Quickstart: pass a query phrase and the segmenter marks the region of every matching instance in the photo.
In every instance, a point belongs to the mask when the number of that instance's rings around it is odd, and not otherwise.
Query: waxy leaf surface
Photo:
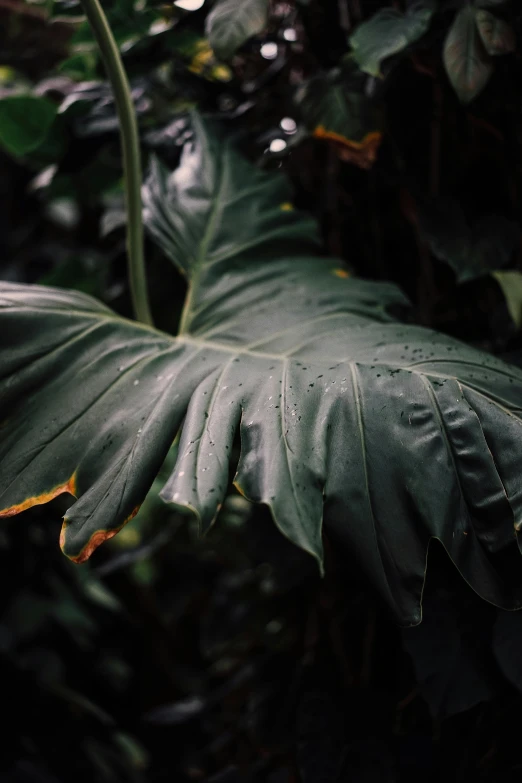
[[[381,64],[385,59],[401,52],[419,39],[427,32],[433,13],[433,7],[431,3],[420,2],[411,6],[405,14],[393,8],[385,8],[380,10],[369,19],[359,25],[349,40],[353,50],[353,56],[361,70],[375,77],[381,76]]]
[[[315,224],[292,208],[287,181],[279,174],[259,172],[196,118],[196,142],[186,147],[179,168],[171,174],[156,163],[144,193],[148,229],[186,276],[190,286],[178,338],[121,318],[91,297],[62,290],[0,283],[0,515],[8,516],[66,491],[78,498],[66,514],[62,536],[64,552],[82,562],[98,544],[118,531],[143,500],[181,426],[177,464],[162,491],[163,500],[194,509],[204,530],[214,521],[227,488],[233,440],[239,431],[242,450],[234,481],[247,498],[269,505],[277,525],[290,539],[322,561],[322,528],[356,557],[400,624],[419,623],[428,546],[432,536],[440,539],[461,573],[481,596],[508,609],[520,606],[520,597],[504,581],[494,564],[497,552],[515,546],[516,528],[522,519],[522,372],[436,332],[398,322],[394,313],[404,311],[405,299],[394,286],[351,279],[341,263],[321,256]]]

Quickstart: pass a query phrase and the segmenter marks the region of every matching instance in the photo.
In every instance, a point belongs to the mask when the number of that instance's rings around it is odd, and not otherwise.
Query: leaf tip
[[[97,548],[106,541],[112,538],[130,521],[136,516],[140,508],[138,504],[120,526],[111,530],[98,530],[93,533],[83,548],[76,554],[70,554],[66,551],[67,547],[67,530],[69,523],[67,517],[64,518],[60,534],[60,547],[63,553],[73,562],[77,564],[82,564],[86,562]]]

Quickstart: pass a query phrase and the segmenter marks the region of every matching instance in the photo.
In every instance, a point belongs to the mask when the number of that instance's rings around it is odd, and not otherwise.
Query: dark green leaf
[[[210,44],[216,55],[220,59],[227,60],[250,38],[262,32],[267,25],[268,11],[268,0],[217,0],[206,21],[206,31]]]
[[[433,6],[425,2],[411,6],[405,14],[393,8],[384,8],[379,11],[367,21],[359,25],[349,41],[353,51],[353,56],[362,71],[376,77],[381,76],[381,64],[383,60],[402,51],[423,36],[428,29],[433,13]]]
[[[514,31],[508,23],[485,10],[477,10],[476,17],[477,28],[481,39],[488,54],[492,56],[502,55],[514,51],[516,43]]]
[[[487,215],[475,221],[472,226],[474,263],[474,276],[478,277],[486,271],[498,270],[508,265],[520,242],[520,227],[518,223],[500,215]]]
[[[520,231],[518,224],[502,216],[492,215],[482,217],[470,225],[458,203],[446,198],[430,203],[420,212],[420,223],[421,231],[433,254],[453,269],[459,283],[476,279],[504,267],[510,262],[512,255],[518,244]]]
[[[438,259],[444,261],[455,271],[458,281],[462,282],[467,279],[469,269],[472,265],[473,260],[472,251],[472,232],[460,205],[449,199],[439,199],[422,208],[419,215],[421,232],[431,251]]]
[[[445,40],[443,54],[444,64],[448,77],[460,100],[464,103],[469,103],[481,92],[487,83],[493,71],[493,66],[481,40],[476,23],[476,9],[467,5],[457,14]]]
[[[36,149],[45,139],[55,118],[57,110],[55,105],[46,98],[25,95],[11,96],[0,99],[0,144],[11,154],[17,156],[23,155]]]
[[[350,155],[350,160],[367,169],[373,164],[382,139],[383,120],[381,107],[365,95],[363,85],[352,84],[343,72],[337,69],[329,73],[320,74],[303,85],[297,93],[296,99],[306,125],[314,136],[331,140],[339,144]]]
[[[124,319],[84,294],[5,283],[0,285],[0,333],[3,339],[0,384],[0,514],[7,517],[68,490],[78,498],[65,517],[62,540],[65,553],[82,562],[99,543],[116,533],[142,502],[183,422],[177,465],[162,490],[163,500],[194,510],[204,530],[214,521],[226,493],[232,444],[239,429],[242,447],[235,482],[248,499],[269,505],[277,525],[292,541],[322,560],[321,521],[349,546],[401,624],[419,623],[428,542],[438,537],[468,582],[488,601],[512,608],[520,599],[504,583],[488,555],[510,545],[522,516],[521,371],[435,332],[398,322],[391,313],[406,303],[395,286],[350,279],[340,263],[319,256],[315,224],[293,209],[284,177],[255,170],[227,142],[220,142],[196,119],[197,141],[185,150],[179,169],[169,174],[157,164],[145,190],[146,220],[153,235],[188,277],[189,289],[178,338]]]
[[[496,610],[479,599],[461,580],[440,546],[433,545],[430,549],[428,571],[423,597],[423,621],[418,627],[403,629],[403,644],[412,659],[420,692],[428,704],[432,715],[439,720],[471,708],[477,704],[491,699],[497,687],[496,668],[490,656],[491,627],[495,619]]]

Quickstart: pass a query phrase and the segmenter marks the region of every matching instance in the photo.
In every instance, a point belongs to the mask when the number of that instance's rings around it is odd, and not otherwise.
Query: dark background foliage
[[[202,541],[196,537],[191,520],[165,507],[157,498],[157,483],[138,517],[84,566],[73,566],[61,555],[57,542],[62,499],[8,521],[0,534],[0,679],[5,708],[1,748],[0,780],[12,783],[53,783],[71,781],[333,783],[337,781],[519,781],[521,772],[517,740],[520,709],[522,618],[485,604],[470,591],[436,543],[431,547],[422,626],[402,631],[393,625],[349,557],[326,540],[326,579],[320,580],[310,559],[283,539],[263,508],[252,508],[231,489],[215,529]],[[381,77],[366,74],[350,57],[349,35],[385,7],[407,13],[415,4],[374,0],[271,1],[267,29],[244,44],[229,62],[218,61],[204,36],[210,0],[191,13],[175,5],[115,0],[105,4],[132,83],[145,162],[153,152],[173,166],[190,134],[189,107],[219,118],[258,165],[284,169],[294,184],[297,203],[320,221],[326,254],[344,257],[356,275],[398,283],[412,299],[415,320],[520,363],[522,303],[520,228],[522,145],[522,14],[518,2],[488,3],[517,40],[515,50],[497,58],[487,85],[467,105],[460,102],[443,65],[444,40],[466,2],[439,2],[425,33],[381,63]],[[76,0],[45,4],[0,0],[0,101],[21,93],[49,101],[55,115],[48,135],[21,153],[0,145],[0,272],[4,279],[78,288],[99,297],[123,314],[131,315],[125,271],[124,222],[117,120],[109,86]],[[153,310],[159,327],[175,332],[184,295],[184,283],[152,243],[146,252]],[[519,563],[505,562],[506,573],[519,580]]]

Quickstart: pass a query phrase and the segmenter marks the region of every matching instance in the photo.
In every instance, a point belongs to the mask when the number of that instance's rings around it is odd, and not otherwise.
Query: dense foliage
[[[91,33],[75,3],[0,3],[0,111],[2,250],[1,506],[7,516],[55,496],[53,503],[8,520],[1,556],[5,563],[2,678],[18,692],[4,774],[7,780],[268,780],[361,780],[518,779],[513,736],[521,674],[517,652],[522,620],[493,606],[518,607],[521,583],[516,535],[519,510],[520,327],[522,308],[520,265],[520,8],[511,2],[282,2],[217,0],[191,12],[189,0],[169,6],[115,2],[106,8],[131,81],[149,179],[144,195],[150,235],[147,262],[156,332],[132,322],[125,266],[123,190],[116,111]],[[56,521],[70,504],[58,492],[82,496],[66,517],[64,550],[79,562],[132,516],[159,470],[142,510],[88,565],[73,567],[56,552]],[[249,506],[231,486],[239,458],[236,482],[247,497],[267,503],[285,536],[326,563],[321,581],[313,560],[279,535],[266,510]],[[204,529],[218,518],[207,539],[201,540],[184,508],[195,508]],[[292,431],[284,429],[281,396],[296,409]],[[418,623],[422,589],[424,623],[399,633],[385,605],[404,626]],[[440,539],[459,570],[487,604],[471,591],[438,544]],[[190,279],[184,308],[185,287],[169,256]],[[169,448],[184,417],[182,441]],[[375,519],[394,521],[374,533]],[[319,528],[325,498],[325,535]],[[187,112],[195,107],[212,122]],[[241,445],[235,436],[241,412]]]

